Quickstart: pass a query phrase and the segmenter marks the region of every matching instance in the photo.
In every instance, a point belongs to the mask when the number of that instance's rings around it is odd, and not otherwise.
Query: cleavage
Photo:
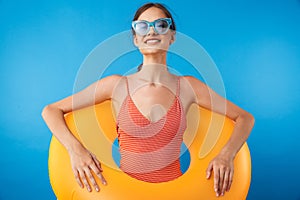
[[[166,115],[169,110],[173,105],[176,97],[175,96],[170,90],[163,86],[162,86],[155,84],[149,84],[147,85],[142,87],[137,90],[131,95],[131,99],[133,102],[135,106],[142,115],[150,121],[155,122],[159,120]]]

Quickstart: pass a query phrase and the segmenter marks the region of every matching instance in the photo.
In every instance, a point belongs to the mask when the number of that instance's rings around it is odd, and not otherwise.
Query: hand
[[[80,145],[81,146],[77,146],[75,150],[69,152],[71,160],[72,169],[75,176],[77,183],[81,186],[79,187],[84,188],[84,184],[89,192],[93,191],[92,190],[89,183],[90,182],[98,193],[100,189],[96,182],[94,177],[91,172],[93,171],[99,178],[104,186],[105,185],[108,184],[102,174],[103,170],[102,170],[100,162],[97,160],[96,156]]]
[[[233,164],[233,160],[234,159],[229,156],[227,156],[219,154],[219,155],[214,158],[209,164],[206,173],[206,178],[209,179],[211,175],[211,172],[213,169],[214,173],[214,191],[216,192],[216,196],[224,195],[225,191],[229,192],[232,183],[234,170]]]

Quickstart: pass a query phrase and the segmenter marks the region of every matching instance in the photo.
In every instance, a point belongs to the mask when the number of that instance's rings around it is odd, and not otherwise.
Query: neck
[[[161,82],[162,78],[169,74],[168,69],[167,71],[167,66],[164,64],[154,63],[148,64],[144,64],[143,62],[143,65],[141,69],[138,73],[140,76],[140,78],[148,82]]]
[[[149,54],[143,55],[143,63],[144,65],[153,64],[165,65],[166,67],[166,53],[156,53],[154,54]]]
[[[139,72],[140,78],[148,82],[161,82],[162,78],[169,74],[166,63],[166,55],[165,51],[164,53],[159,52],[161,53],[148,54],[144,54],[143,57],[143,66],[142,66],[140,71]]]

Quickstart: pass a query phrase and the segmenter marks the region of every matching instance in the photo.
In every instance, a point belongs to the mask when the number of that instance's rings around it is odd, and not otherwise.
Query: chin
[[[164,53],[168,50],[167,49],[152,47],[143,47],[145,48],[141,48],[139,49],[142,54],[144,55],[155,54],[159,54]]]

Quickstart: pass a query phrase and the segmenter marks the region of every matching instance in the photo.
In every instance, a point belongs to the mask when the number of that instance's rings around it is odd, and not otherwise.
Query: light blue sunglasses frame
[[[153,27],[155,32],[159,34],[164,34],[169,30],[171,25],[172,25],[172,21],[171,18],[161,18],[159,19],[158,19],[152,22],[149,22],[145,20],[137,20],[132,22],[132,27],[137,34],[143,36],[147,34],[150,30],[151,25]],[[168,26],[164,32],[158,31],[155,26],[156,23],[160,21],[166,21],[168,25]],[[146,23],[147,25],[147,30],[146,28],[145,32],[141,33],[142,32],[137,31],[136,26],[138,23]]]

